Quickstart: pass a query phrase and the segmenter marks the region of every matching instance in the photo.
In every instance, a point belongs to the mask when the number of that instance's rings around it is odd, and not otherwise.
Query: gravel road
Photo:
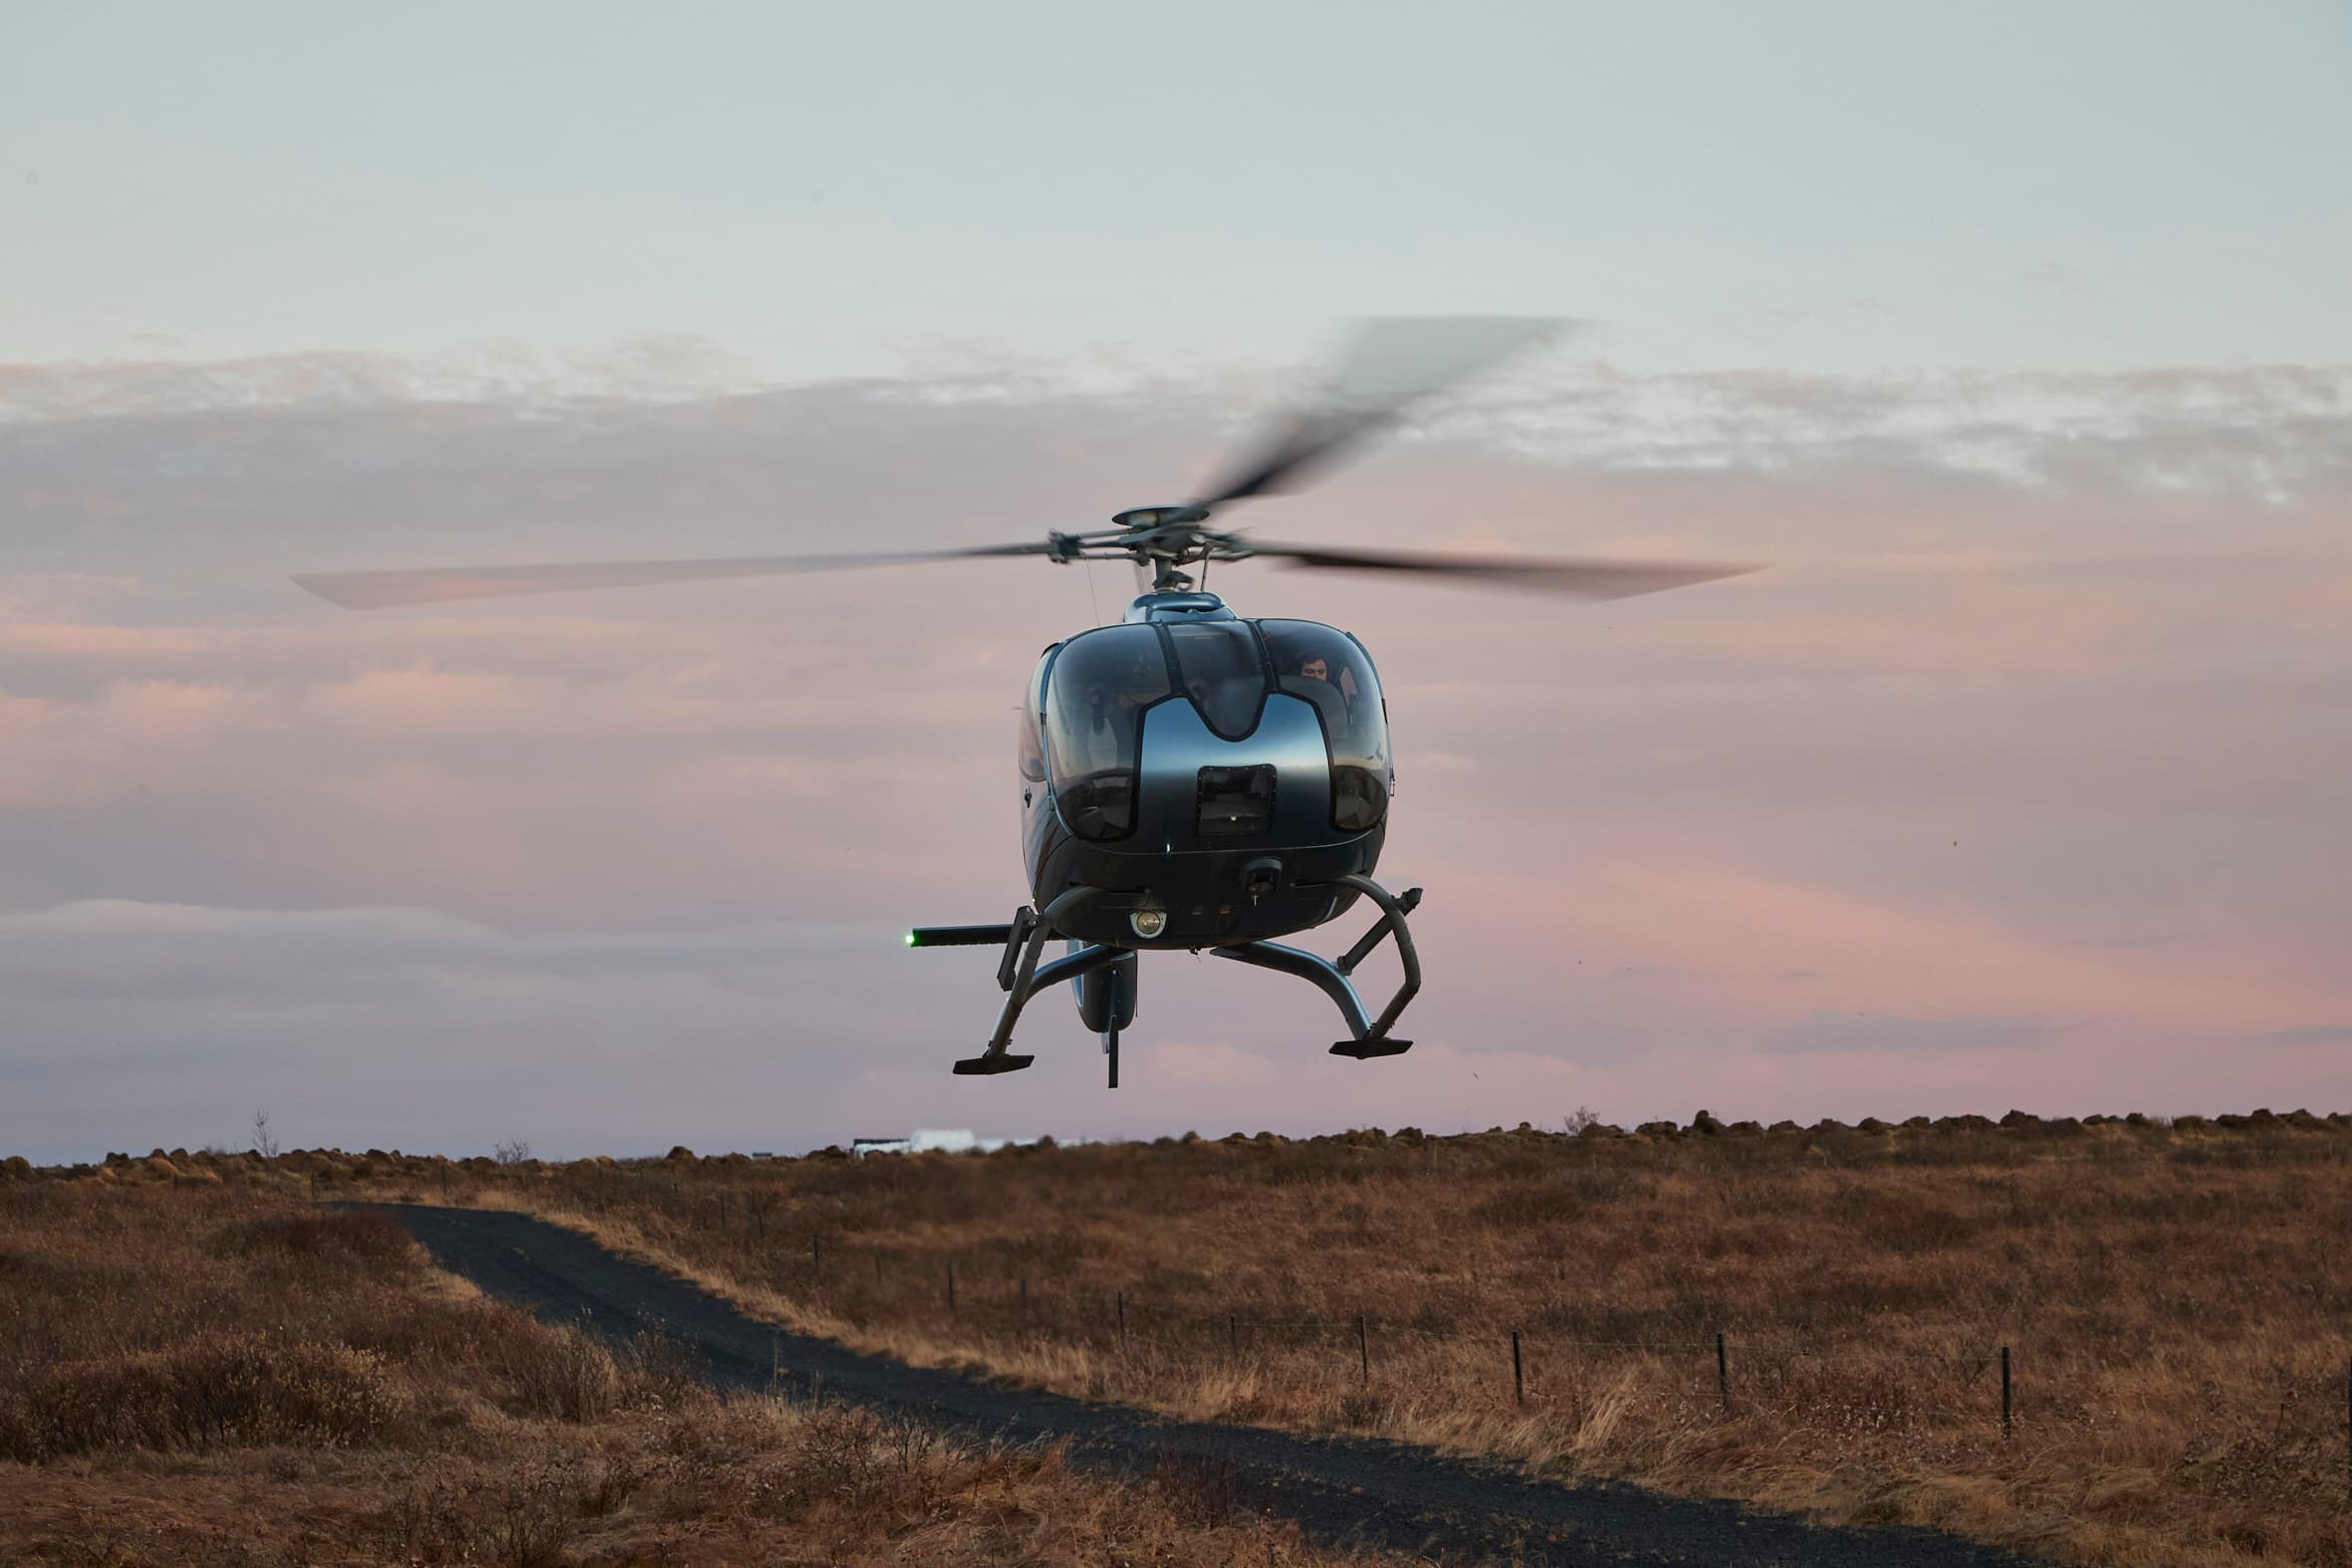
[[[394,1211],[442,1266],[550,1321],[582,1322],[618,1337],[655,1324],[697,1359],[709,1383],[721,1389],[769,1389],[774,1357],[781,1359],[787,1393],[852,1400],[987,1441],[1021,1444],[1067,1440],[1073,1464],[1133,1477],[1167,1461],[1229,1473],[1236,1506],[1292,1517],[1318,1542],[1369,1545],[1439,1557],[1543,1564],[1654,1563],[1840,1568],[2027,1568],[2028,1559],[1936,1532],[1916,1529],[1840,1530],[1714,1500],[1672,1497],[1613,1482],[1539,1480],[1513,1466],[1473,1462],[1400,1442],[1293,1435],[1254,1427],[1189,1423],[859,1354],[830,1341],[779,1332],[689,1285],[611,1253],[579,1234],[515,1213],[395,1205]]]

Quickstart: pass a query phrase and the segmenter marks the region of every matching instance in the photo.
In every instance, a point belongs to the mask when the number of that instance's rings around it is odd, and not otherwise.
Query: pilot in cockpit
[[[1301,651],[1297,657],[1296,674],[1303,679],[1328,682],[1335,680],[1328,659],[1319,651],[1309,649]],[[1351,713],[1353,709],[1358,690],[1358,684],[1352,667],[1342,660],[1338,668],[1335,684]]]

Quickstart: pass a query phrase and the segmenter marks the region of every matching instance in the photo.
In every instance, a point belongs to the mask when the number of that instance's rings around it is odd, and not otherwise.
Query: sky
[[[475,8],[150,7],[24,3],[0,19],[0,1150],[47,1160],[244,1140],[264,1109],[281,1143],[557,1153],[803,1148],[929,1125],[1071,1137],[1656,1118],[2352,1108],[2352,14],[2339,6],[1562,6]],[[301,594],[289,572],[549,559],[952,547],[1100,525],[1121,507],[1180,499],[1302,386],[1348,317],[1440,313],[1557,316],[1576,327],[1298,497],[1253,505],[1245,520],[1284,540],[1764,560],[1761,574],[1604,606],[1234,565],[1211,580],[1244,610],[1345,623],[1381,662],[1401,775],[1383,880],[1426,887],[1411,1054],[1364,1064],[1328,1057],[1336,1015],[1297,982],[1188,956],[1148,957],[1118,1092],[1063,998],[1031,1008],[1023,1075],[951,1078],[994,1023],[993,954],[902,949],[907,924],[999,921],[1022,900],[1011,714],[1040,647],[1122,608],[1128,572],[1018,560],[352,614]]]

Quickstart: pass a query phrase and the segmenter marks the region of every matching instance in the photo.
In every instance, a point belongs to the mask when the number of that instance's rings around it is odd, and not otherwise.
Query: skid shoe
[[[1329,1053],[1361,1059],[1402,1054],[1411,1048],[1413,1042],[1409,1040],[1383,1037],[1337,1041],[1329,1047]]]
[[[993,1075],[1025,1069],[1034,1063],[1034,1055],[999,1051],[956,1060],[952,1069],[956,1075]]]

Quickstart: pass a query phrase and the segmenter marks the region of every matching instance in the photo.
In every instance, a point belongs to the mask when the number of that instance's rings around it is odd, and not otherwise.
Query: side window
[[[1049,645],[1042,655],[1029,684],[1020,716],[1017,749],[1019,768],[1022,778],[1029,783],[1044,783],[1048,776],[1043,743],[1043,701],[1046,673],[1055,651],[1060,644]]]
[[[1348,708],[1340,686],[1333,680],[1334,650],[1345,639],[1329,628],[1309,623],[1290,621],[1267,621],[1259,623],[1272,661],[1277,689],[1311,702],[1321,715],[1325,734],[1336,745],[1349,726]]]
[[[1258,623],[1274,666],[1277,689],[1311,702],[1320,714],[1332,765],[1334,827],[1357,832],[1377,824],[1386,811],[1389,771],[1388,744],[1382,696],[1369,658],[1351,636],[1334,628],[1306,622],[1270,620]]]
[[[1045,705],[1049,767],[1060,815],[1074,833],[1096,840],[1122,837],[1132,829],[1141,720],[1146,709],[1171,694],[1167,662],[1155,626],[1136,624],[1105,628],[1070,639],[1055,657],[1048,675]]]

